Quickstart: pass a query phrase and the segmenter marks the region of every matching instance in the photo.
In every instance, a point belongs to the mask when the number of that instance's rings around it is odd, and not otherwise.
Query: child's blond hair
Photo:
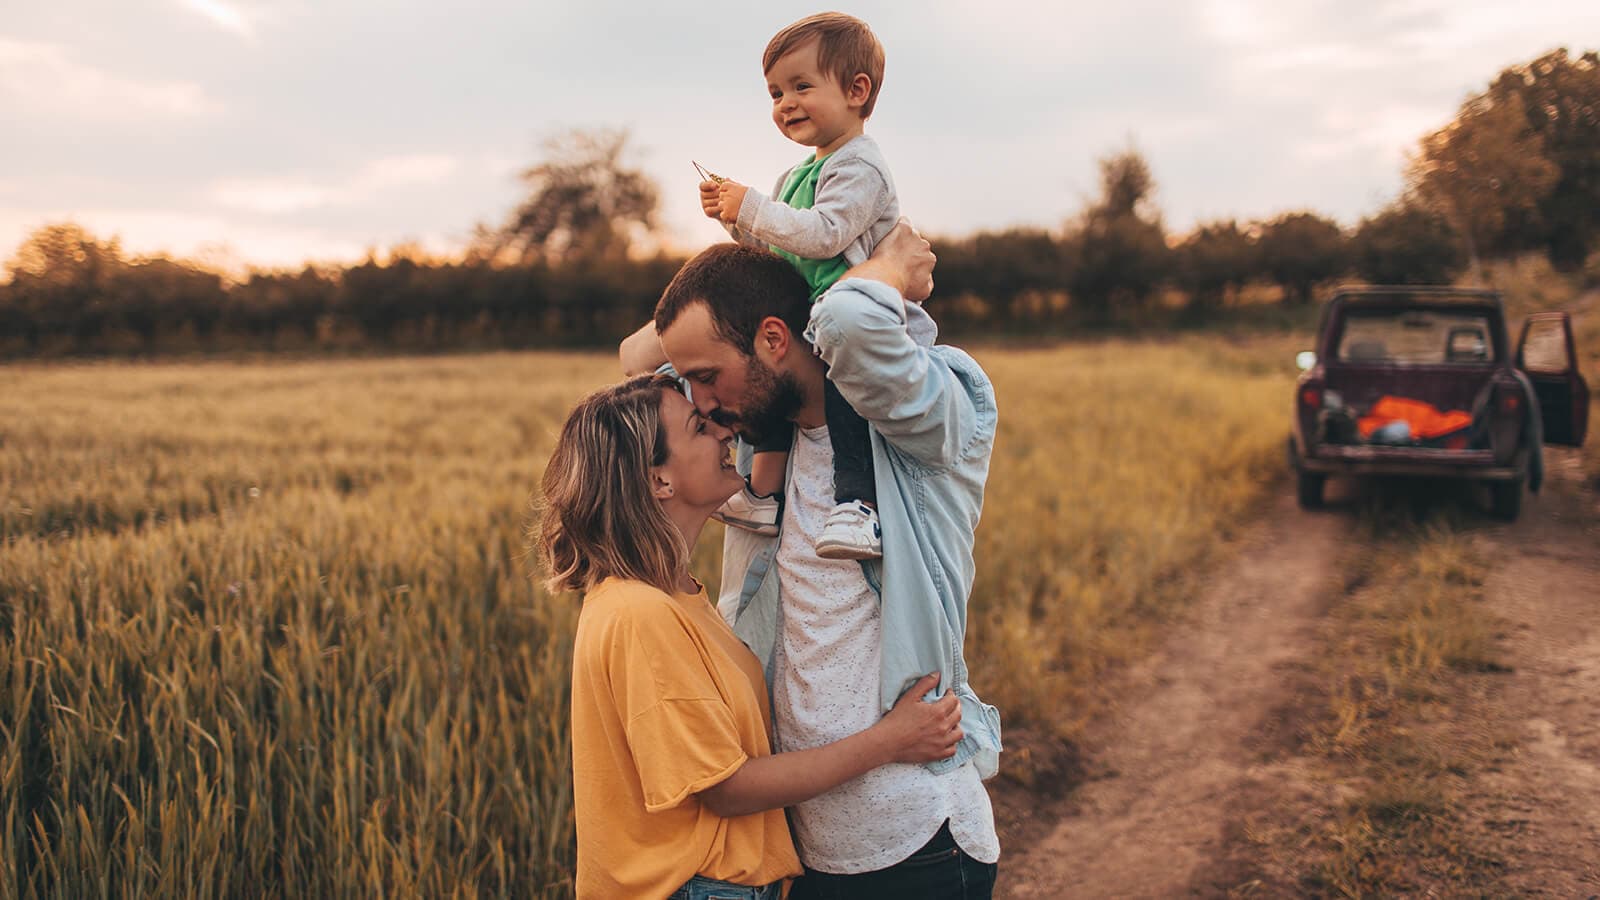
[[[813,38],[818,40],[818,62],[823,71],[832,77],[841,88],[846,88],[858,73],[867,75],[871,82],[869,94],[860,112],[861,118],[866,119],[872,114],[882,83],[885,61],[884,49],[865,22],[847,14],[836,12],[825,12],[808,16],[782,29],[769,41],[763,56],[763,72],[770,71],[780,58]]]

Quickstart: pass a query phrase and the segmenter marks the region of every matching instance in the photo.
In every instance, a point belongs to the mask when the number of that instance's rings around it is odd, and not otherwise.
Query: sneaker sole
[[[772,537],[779,534],[778,526],[767,523],[758,523],[721,515],[714,517],[726,525],[755,533],[759,535]]]
[[[856,561],[881,558],[881,550],[875,550],[861,547],[857,545],[828,542],[820,542],[815,546],[818,556],[825,559],[844,560],[852,560]]]

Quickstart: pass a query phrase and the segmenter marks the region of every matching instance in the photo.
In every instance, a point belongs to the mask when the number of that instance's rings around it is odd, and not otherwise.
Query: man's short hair
[[[796,338],[800,338],[808,324],[811,304],[809,284],[788,261],[765,249],[724,242],[708,248],[687,262],[672,279],[657,304],[654,317],[657,334],[665,331],[691,303],[706,302],[717,334],[746,356],[752,356],[759,322],[772,315],[782,319]]]
[[[806,17],[784,28],[771,39],[763,55],[763,72],[770,71],[780,58],[813,38],[818,40],[818,63],[822,70],[833,78],[841,88],[847,87],[857,74],[865,73],[871,81],[870,92],[859,114],[863,120],[871,116],[881,88],[885,65],[885,54],[882,46],[865,22],[847,14],[836,12],[825,12]]]

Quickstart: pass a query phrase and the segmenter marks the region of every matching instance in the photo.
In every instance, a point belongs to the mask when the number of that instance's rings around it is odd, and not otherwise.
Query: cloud
[[[221,0],[177,0],[182,7],[204,18],[218,28],[244,38],[252,40],[255,36],[254,24],[239,9]]]
[[[257,178],[253,179],[225,179],[214,184],[209,192],[210,199],[221,206],[232,209],[270,215],[291,213],[323,207],[333,202],[337,193],[333,188],[294,179]]]
[[[441,154],[414,154],[381,158],[368,162],[348,177],[317,180],[297,176],[223,179],[212,185],[207,197],[225,208],[267,215],[278,215],[328,207],[353,205],[387,191],[440,184],[455,174],[461,165],[457,157]]]
[[[192,117],[215,112],[219,107],[198,84],[187,82],[142,81],[116,75],[70,58],[66,50],[57,44],[17,40],[0,36],[0,108],[8,106],[45,114],[61,114],[93,120],[130,119],[153,116]]]
[[[0,208],[0,246],[15,248],[34,230],[50,222],[73,221],[104,241],[117,237],[126,255],[166,254],[184,258],[203,258],[236,268],[241,259],[252,265],[294,267],[309,261],[350,261],[362,258],[372,245],[326,229],[303,225],[261,225],[215,215],[198,214],[182,209],[150,208],[93,208],[47,211]]]
[[[1440,126],[1438,108],[1390,102],[1359,110],[1332,108],[1322,115],[1312,135],[1296,142],[1292,151],[1298,160],[1308,163],[1325,163],[1337,161],[1344,157],[1381,156],[1398,167],[1404,160],[1405,151],[1417,142],[1420,136]]]
[[[384,188],[436,184],[448,179],[457,170],[459,162],[455,157],[441,154],[417,154],[382,158],[367,163],[355,176],[353,188],[357,193],[366,193]]]

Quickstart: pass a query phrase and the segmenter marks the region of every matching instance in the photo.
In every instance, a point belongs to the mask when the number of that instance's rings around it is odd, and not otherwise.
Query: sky
[[[660,183],[665,243],[689,251],[724,237],[699,210],[692,160],[765,191],[780,172],[809,154],[777,133],[760,68],[761,51],[774,31],[820,7],[789,3],[456,0],[0,0],[0,260],[41,224],[71,219],[134,253],[170,253],[232,268],[346,261],[402,243],[445,254],[461,248],[477,224],[500,225],[524,193],[517,174],[539,160],[546,140],[574,128],[625,128],[631,133],[632,161]],[[883,89],[869,128],[890,162],[903,210],[926,232],[949,235],[1021,225],[1057,228],[1097,192],[1097,159],[1132,145],[1147,157],[1157,182],[1156,202],[1174,234],[1215,218],[1256,219],[1307,207],[1352,225],[1396,196],[1407,153],[1502,69],[1563,45],[1575,53],[1600,47],[1600,4],[1590,0],[1340,0],[1195,0],[1191,2],[1031,3],[1014,0],[927,0],[844,6],[871,24],[888,53]]]

